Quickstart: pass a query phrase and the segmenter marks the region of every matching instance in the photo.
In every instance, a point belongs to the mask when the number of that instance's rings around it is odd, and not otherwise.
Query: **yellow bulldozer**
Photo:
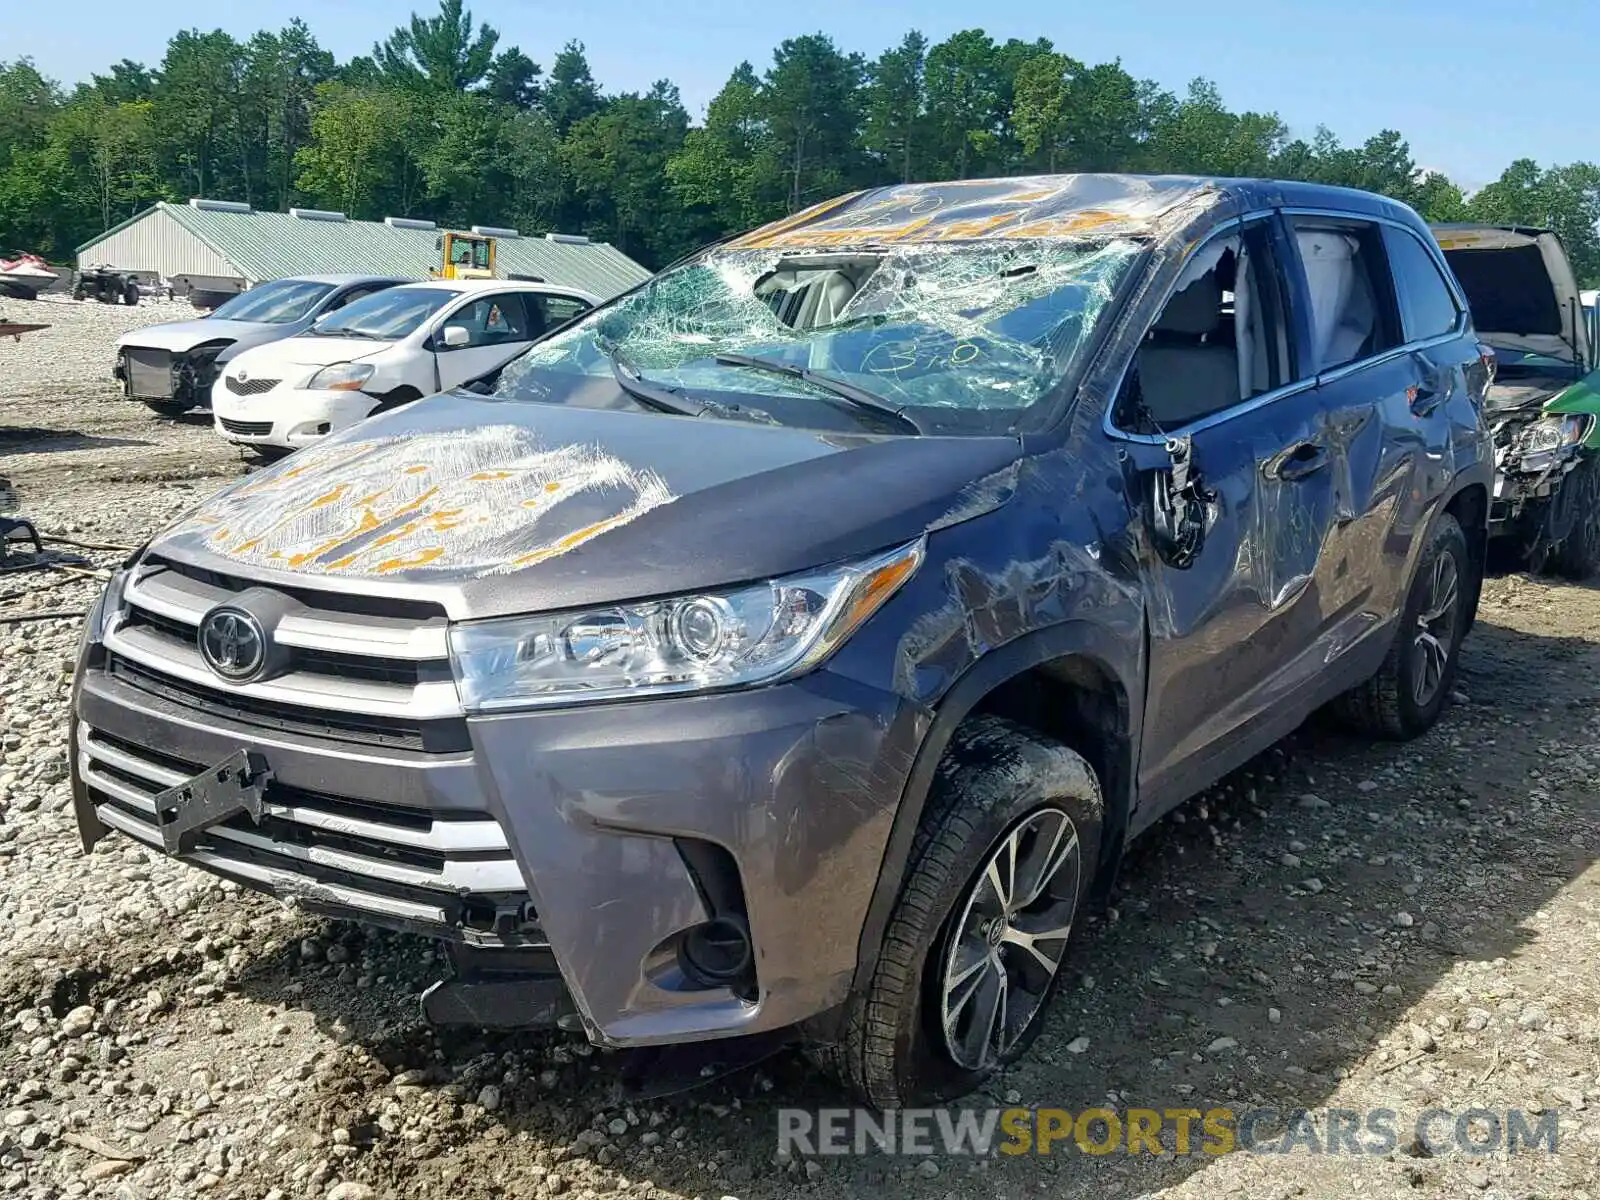
[[[486,279],[495,277],[495,238],[476,233],[444,232],[437,242],[441,251],[441,269],[429,272],[436,278],[453,279]]]

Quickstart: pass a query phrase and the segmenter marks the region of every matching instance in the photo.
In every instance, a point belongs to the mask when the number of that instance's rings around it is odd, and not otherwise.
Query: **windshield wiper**
[[[609,361],[618,386],[629,396],[658,410],[685,416],[700,416],[706,407],[680,398],[676,390],[645,380],[635,366],[618,349],[608,349],[602,346],[601,350]]]
[[[868,410],[895,418],[916,433],[922,434],[926,432],[918,421],[899,406],[872,392],[831,376],[817,373],[810,368],[775,360],[735,353],[722,353],[714,356],[714,361],[723,365],[744,367],[792,376],[845,400],[857,408]]]
[[[389,338],[362,330],[341,328],[329,329],[312,326],[306,333],[316,336],[352,338],[371,340],[389,341]]]

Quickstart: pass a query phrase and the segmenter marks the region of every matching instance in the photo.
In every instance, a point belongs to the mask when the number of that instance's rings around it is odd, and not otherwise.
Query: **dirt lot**
[[[1084,931],[1071,977],[1033,1053],[975,1105],[1311,1110],[1311,1135],[1325,1151],[1331,1109],[1393,1109],[1397,1137],[1387,1154],[1285,1153],[1086,1155],[1058,1144],[1051,1156],[788,1158],[777,1155],[778,1109],[841,1103],[796,1057],[782,1057],[688,1095],[643,1103],[618,1099],[619,1061],[568,1038],[436,1036],[418,1024],[416,997],[439,966],[428,943],[309,920],[114,838],[81,858],[67,808],[65,715],[77,619],[6,620],[25,613],[84,610],[96,583],[55,570],[0,577],[0,1194],[122,1196],[489,1198],[534,1196],[945,1197],[1402,1197],[1600,1199],[1600,704],[1600,590],[1510,575],[1491,580],[1452,708],[1436,732],[1410,746],[1367,746],[1313,724],[1174,816],[1133,851],[1112,908]],[[45,532],[130,546],[245,468],[202,419],[176,424],[117,399],[107,376],[112,336],[158,314],[61,302],[20,305],[55,328],[0,348],[0,464]],[[1418,1114],[1441,1108],[1433,1136],[1450,1141],[1454,1116],[1473,1108],[1555,1118],[1559,1149],[1473,1154],[1412,1139]],[[1480,1144],[1501,1141],[1486,1113],[1462,1121]],[[1275,1145],[1281,1124],[1257,1130]],[[118,554],[86,552],[101,567]]]

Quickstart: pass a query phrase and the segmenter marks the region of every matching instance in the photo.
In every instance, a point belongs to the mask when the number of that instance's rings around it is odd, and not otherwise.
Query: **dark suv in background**
[[[456,967],[424,1000],[433,1020],[578,1026],[598,1044],[637,1047],[759,1035],[799,1040],[869,1102],[887,1106],[961,1094],[1022,1052],[1037,1030],[1083,903],[1108,885],[1129,838],[1331,702],[1372,734],[1403,739],[1427,730],[1445,705],[1481,585],[1492,460],[1480,409],[1489,370],[1461,295],[1425,225],[1407,207],[1361,192],[1266,182],[1083,175],[903,186],[844,196],[700,254],[544,339],[493,378],[373,419],[227,488],[132,557],[91,616],[74,689],[74,799],[86,846],[114,829],[315,911],[444,938]]]

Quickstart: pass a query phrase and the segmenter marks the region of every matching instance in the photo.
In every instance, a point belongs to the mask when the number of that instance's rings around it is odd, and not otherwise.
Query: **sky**
[[[756,0],[594,0],[556,5],[520,0],[467,0],[472,11],[545,68],[566,40],[582,41],[597,80],[608,91],[641,90],[663,76],[676,82],[691,113],[698,117],[741,59],[763,70],[783,38],[824,31],[843,49],[873,57],[916,27],[934,43],[961,29],[979,25],[996,39],[1048,37],[1058,49],[1086,63],[1120,58],[1128,71],[1178,92],[1197,74],[1215,80],[1231,109],[1275,112],[1300,136],[1324,123],[1349,144],[1387,127],[1402,131],[1418,164],[1443,171],[1470,190],[1493,180],[1514,158],[1531,157],[1547,165],[1600,157],[1588,66],[1600,38],[1600,5],[1591,0],[1412,0],[1224,0],[1003,0],[982,4],[937,0],[813,0],[803,5],[774,5]],[[69,85],[123,57],[156,64],[171,33],[185,26],[220,27],[241,38],[300,16],[341,60],[362,52],[429,0],[205,0],[71,0],[69,21],[55,4],[0,2],[0,60],[31,56],[44,73]]]

